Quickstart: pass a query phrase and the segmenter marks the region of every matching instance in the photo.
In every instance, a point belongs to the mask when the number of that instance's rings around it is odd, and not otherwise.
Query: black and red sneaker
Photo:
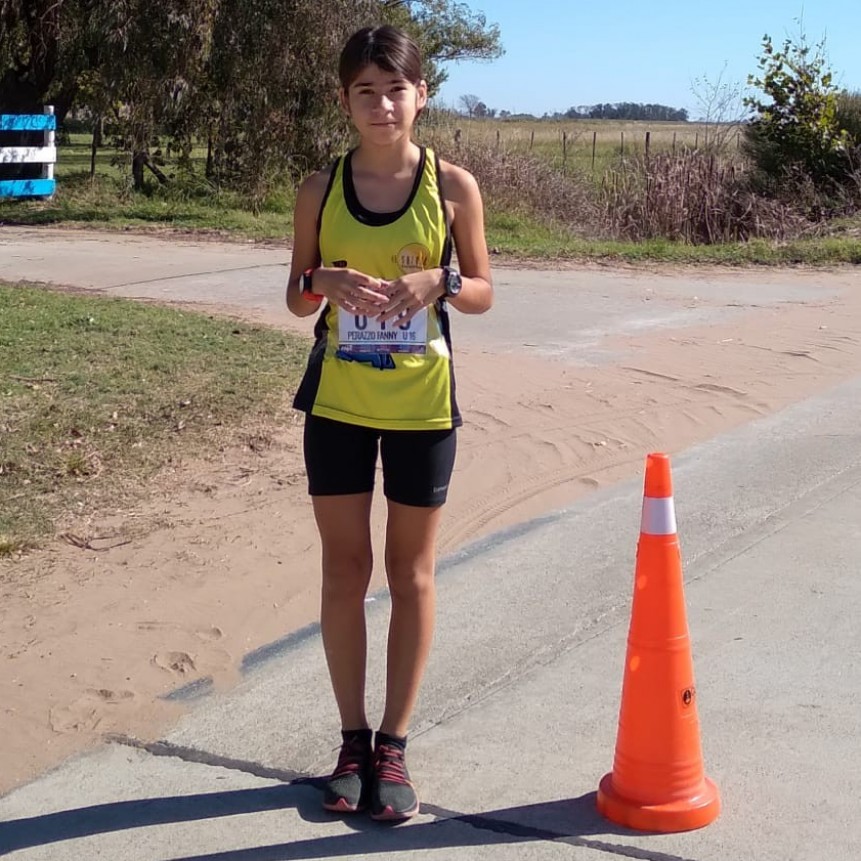
[[[373,776],[373,753],[371,744],[372,732],[369,728],[360,730],[342,731],[343,742],[341,747],[337,764],[324,789],[323,806],[325,810],[341,813],[352,813],[367,809]]]
[[[400,738],[377,732],[373,762],[374,776],[371,798],[371,818],[380,821],[402,821],[415,816],[419,811],[419,802],[405,763],[406,738]]]

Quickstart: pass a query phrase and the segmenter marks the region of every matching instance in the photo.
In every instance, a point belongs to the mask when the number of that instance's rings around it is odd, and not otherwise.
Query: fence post
[[[535,132],[534,129],[531,131],[530,144],[530,151],[533,149],[534,145]]]
[[[647,160],[649,158],[650,150],[650,131],[646,131],[645,136],[645,154]]]
[[[565,168],[567,160],[567,131],[563,131],[562,136],[562,159],[563,169]]]
[[[623,159],[625,154],[624,131],[621,131],[620,136],[621,134],[621,139],[620,154]]]
[[[54,148],[56,140],[55,126],[46,128],[44,132],[44,145],[48,148]],[[43,179],[50,180],[53,184],[54,178],[54,161],[49,161],[42,164],[42,175]],[[54,117],[54,105],[49,105],[43,107],[43,114],[47,116]]]
[[[597,134],[597,131],[593,131],[592,154],[592,172],[594,175],[596,158]]]

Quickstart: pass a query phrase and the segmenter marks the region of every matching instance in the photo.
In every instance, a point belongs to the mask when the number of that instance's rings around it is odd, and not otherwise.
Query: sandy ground
[[[82,518],[76,531],[85,547],[61,541],[29,557],[0,564],[0,733],[3,747],[0,795],[113,732],[153,739],[176,719],[182,707],[162,697],[189,681],[209,675],[221,689],[236,683],[244,655],[318,618],[318,545],[304,483],[299,423],[284,429],[267,451],[232,450],[213,462],[186,464],[161,478],[146,503],[132,510],[93,513]],[[835,278],[841,288],[821,298],[746,307],[721,322],[693,328],[655,328],[608,336],[596,346],[617,359],[593,365],[475,346],[457,351],[459,400],[465,416],[455,477],[440,536],[441,555],[480,537],[566,504],[600,486],[638,474],[648,450],[676,451],[778,409],[858,373],[861,357],[861,291],[856,273],[843,270],[819,278]],[[378,496],[374,515],[378,543],[385,504]],[[383,586],[384,576],[378,569],[374,586]]]

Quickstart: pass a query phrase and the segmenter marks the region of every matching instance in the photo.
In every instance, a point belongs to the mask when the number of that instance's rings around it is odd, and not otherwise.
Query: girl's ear
[[[347,93],[345,89],[341,87],[338,92],[338,97],[340,105],[342,109],[349,118],[350,112],[349,101]]]
[[[420,110],[426,107],[428,100],[428,88],[425,80],[421,80],[417,87],[417,108]]]

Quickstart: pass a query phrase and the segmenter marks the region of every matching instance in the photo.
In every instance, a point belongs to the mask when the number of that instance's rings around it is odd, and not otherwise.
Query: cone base
[[[656,805],[645,805],[622,797],[615,792],[611,772],[600,781],[597,797],[598,811],[608,819],[620,825],[640,831],[671,833],[693,830],[704,827],[714,821],[720,813],[720,800],[718,788],[710,779],[705,778],[702,791],[692,799]]]

